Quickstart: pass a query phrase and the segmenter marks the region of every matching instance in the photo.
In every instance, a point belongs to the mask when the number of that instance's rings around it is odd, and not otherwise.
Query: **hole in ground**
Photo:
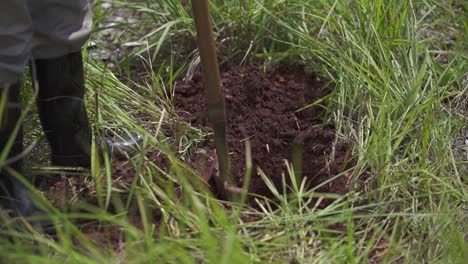
[[[326,111],[323,106],[318,105],[299,112],[297,110],[327,95],[329,91],[325,88],[324,83],[313,76],[307,75],[301,67],[285,66],[275,69],[270,69],[265,72],[256,67],[235,67],[222,72],[221,77],[226,103],[227,133],[232,170],[236,183],[239,187],[244,183],[245,167],[245,141],[249,140],[252,152],[253,172],[248,191],[271,198],[272,194],[256,170],[260,167],[272,181],[279,191],[283,190],[281,173],[286,173],[285,159],[292,160],[294,144],[302,149],[301,158],[302,165],[301,172],[303,177],[307,177],[307,188],[311,189],[352,166],[346,144],[335,142],[335,133],[333,127],[322,129],[318,128]],[[202,76],[198,73],[189,83],[177,83],[174,101],[179,115],[187,122],[199,127],[209,127],[206,112],[206,101],[203,88]],[[343,194],[347,192],[348,173],[318,188],[319,192]],[[213,141],[208,141],[198,147],[206,153],[215,153]],[[206,162],[200,162],[196,167],[202,174],[213,169],[206,169]],[[290,184],[289,176],[286,176],[287,184]]]

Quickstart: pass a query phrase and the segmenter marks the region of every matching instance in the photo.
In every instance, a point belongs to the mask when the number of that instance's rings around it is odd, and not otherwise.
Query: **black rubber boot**
[[[92,134],[84,102],[84,79],[83,62],[81,52],[76,52],[57,58],[36,60],[35,64],[37,72],[37,78],[39,85],[39,91],[37,101],[41,123],[52,149],[52,164],[57,166],[80,167],[90,168],[90,158]],[[112,156],[120,158],[126,154],[130,156],[137,150],[138,146],[142,141],[141,135],[137,134],[132,134],[119,140],[105,139],[96,142],[98,147],[102,152],[106,152]]]
[[[6,105],[4,109],[0,109],[1,113],[0,142],[0,151],[5,150],[10,139],[10,137],[14,137],[13,144],[8,153],[6,160],[0,162],[0,201],[2,209],[8,210],[10,217],[23,217],[27,218],[31,217],[40,216],[44,219],[46,219],[47,213],[39,207],[31,191],[11,173],[13,171],[22,175],[22,167],[23,135],[21,124],[15,135],[15,128],[20,120],[22,110],[20,96],[20,87],[19,82],[14,84],[7,86],[0,83],[0,97],[7,96]],[[31,221],[31,225],[48,232],[53,228],[51,220],[40,220],[42,221]]]
[[[86,167],[90,167],[90,153],[92,136],[84,101],[84,79],[83,64],[81,52],[76,52],[58,58],[50,59],[41,59],[35,61],[39,90],[37,102],[41,123],[52,150],[52,164],[57,166]]]

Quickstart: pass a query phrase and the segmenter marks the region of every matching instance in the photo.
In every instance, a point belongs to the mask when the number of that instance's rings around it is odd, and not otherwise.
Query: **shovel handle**
[[[215,177],[216,184],[218,193],[222,199],[233,200],[233,198],[226,189],[226,186],[232,183],[230,175],[230,167],[228,146],[226,134],[226,129],[225,106],[224,96],[221,84],[220,75],[217,57],[216,46],[210,18],[210,14],[208,0],[193,0],[192,5],[197,36],[197,41],[203,72],[203,78],[205,86],[205,93],[207,98],[208,118],[213,127],[215,144],[219,165],[219,176]]]

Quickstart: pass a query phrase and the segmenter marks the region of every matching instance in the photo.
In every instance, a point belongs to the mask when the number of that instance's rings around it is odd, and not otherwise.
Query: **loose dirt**
[[[237,186],[241,187],[244,183],[245,171],[245,145],[247,141],[251,145],[253,169],[249,192],[272,198],[272,193],[258,173],[259,168],[269,177],[279,191],[283,191],[282,175],[285,175],[286,184],[290,186],[291,182],[284,160],[292,160],[294,146],[300,146],[302,168],[298,170],[306,180],[306,189],[316,188],[318,192],[342,194],[346,193],[350,173],[345,173],[335,179],[331,179],[352,166],[346,145],[337,141],[333,126],[323,126],[326,109],[319,104],[302,111],[297,110],[327,95],[329,91],[319,79],[306,74],[300,67],[283,67],[279,69],[270,69],[265,72],[256,67],[236,67],[222,72],[222,79],[226,102],[227,134],[233,175]],[[205,129],[209,127],[206,112],[206,103],[201,75],[197,73],[190,82],[177,82],[174,101],[178,113],[184,121],[194,126]],[[92,204],[97,204],[96,197],[89,197],[89,185],[83,175],[64,181],[58,179],[52,180],[46,195],[56,207],[64,208],[64,199],[68,199],[67,203],[78,200]],[[217,173],[217,161],[215,149],[210,137],[204,142],[198,145],[187,163],[201,174],[203,181],[207,181]],[[112,242],[109,246],[118,251],[122,244],[122,230],[112,225],[105,230],[100,226],[86,221],[80,224],[84,233],[97,244],[105,242],[106,233],[110,232]],[[130,185],[134,178],[135,172],[128,162],[114,161],[112,175],[114,188],[124,189]],[[170,165],[168,160],[154,151],[149,151],[147,157],[164,170],[170,170]],[[141,227],[141,218],[137,212],[132,212],[134,226]],[[320,199],[319,209],[329,204],[330,200]],[[153,216],[157,223],[158,216]]]
[[[227,134],[233,175],[239,188],[244,183],[245,171],[245,144],[248,140],[251,146],[253,167],[252,176],[249,191],[260,195],[271,196],[271,192],[268,188],[259,174],[257,169],[261,169],[272,181],[278,189],[282,191],[282,173],[286,176],[286,183],[290,185],[290,178],[285,165],[285,160],[292,160],[294,145],[298,150],[302,149],[301,154],[296,160],[302,161],[302,176],[307,178],[306,182],[308,189],[316,187],[343,171],[350,166],[346,144],[337,142],[333,127],[319,128],[326,111],[323,106],[317,105],[302,111],[296,111],[307,105],[327,95],[329,91],[324,87],[324,83],[313,76],[307,75],[300,67],[283,67],[279,69],[270,69],[265,72],[256,67],[235,67],[222,73],[222,83],[225,95],[227,124]],[[203,87],[202,77],[198,73],[189,83],[177,83],[174,101],[178,114],[187,122],[194,126],[203,127],[209,127],[206,111],[206,102]],[[322,192],[343,194],[347,191],[348,173],[319,187],[317,191]],[[214,148],[210,140],[199,147],[212,152]],[[206,171],[206,168],[198,168],[199,172]]]

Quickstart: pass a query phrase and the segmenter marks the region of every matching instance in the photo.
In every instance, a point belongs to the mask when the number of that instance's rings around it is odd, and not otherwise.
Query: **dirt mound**
[[[261,178],[257,173],[257,167],[261,168],[270,179],[282,190],[282,171],[287,175],[284,159],[291,160],[292,156],[294,143],[302,147],[302,176],[307,177],[308,189],[338,174],[348,167],[347,149],[345,145],[339,144],[334,145],[335,135],[333,128],[319,129],[313,126],[321,123],[325,110],[320,106],[315,106],[304,111],[296,112],[301,108],[328,94],[322,83],[312,76],[307,76],[301,68],[293,67],[284,67],[280,69],[270,69],[265,72],[255,67],[236,67],[222,73],[221,78],[225,93],[228,141],[230,150],[233,173],[238,185],[242,187],[245,170],[245,140],[250,140],[254,170],[250,187],[251,192],[267,196],[271,194]],[[186,121],[195,126],[209,126],[206,113],[206,103],[201,75],[196,75],[189,83],[177,83],[174,101],[179,114]],[[345,193],[347,189],[347,177],[341,177],[319,188],[320,192]],[[202,148],[213,149],[213,143],[207,142]]]

